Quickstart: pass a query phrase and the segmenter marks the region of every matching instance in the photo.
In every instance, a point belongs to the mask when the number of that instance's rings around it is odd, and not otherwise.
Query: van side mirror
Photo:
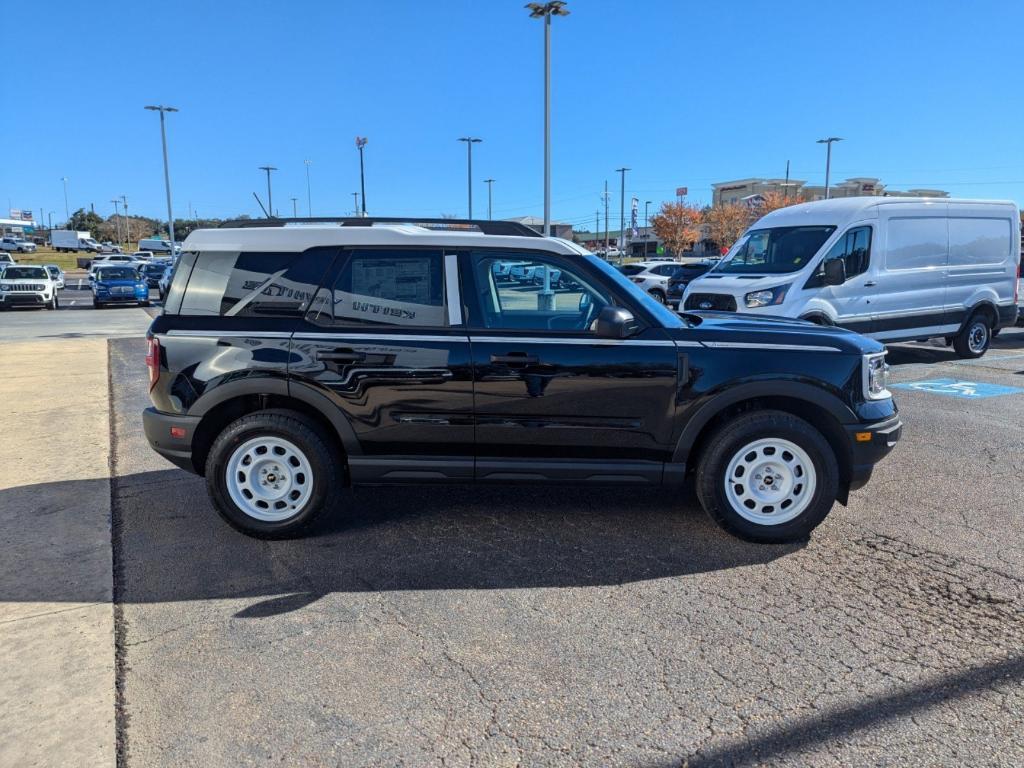
[[[846,274],[845,263],[842,258],[834,258],[825,261],[823,264],[824,280],[825,285],[834,286],[843,285],[846,281]]]
[[[596,335],[603,338],[625,339],[637,332],[639,325],[630,311],[622,307],[606,306],[601,310],[596,321],[595,328]]]

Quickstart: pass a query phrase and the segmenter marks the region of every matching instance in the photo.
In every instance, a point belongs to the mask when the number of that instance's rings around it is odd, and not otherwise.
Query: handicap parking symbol
[[[921,391],[966,399],[977,399],[1007,395],[1024,393],[1024,389],[1015,387],[991,384],[982,382],[964,381],[949,379],[937,379],[923,381],[892,384],[891,388]]]

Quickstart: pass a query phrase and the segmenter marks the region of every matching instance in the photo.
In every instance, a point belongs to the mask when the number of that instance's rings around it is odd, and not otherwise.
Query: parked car
[[[11,265],[16,263],[15,260],[11,255],[11,254],[0,250],[0,271],[2,271],[6,266]]]
[[[45,268],[40,265],[7,265],[0,274],[0,310],[5,310],[20,306],[31,306],[53,310],[59,307],[56,285]]]
[[[660,303],[666,304],[667,300],[669,279],[680,271],[683,265],[674,261],[654,260],[647,260],[630,266],[640,267],[640,271],[632,271],[628,278],[647,292]]]
[[[1015,203],[948,199],[863,197],[827,200],[791,206],[762,216],[740,239],[714,269],[689,284],[684,297],[685,310],[713,310],[784,316],[852,329],[886,342],[943,338],[963,358],[978,358],[988,350],[994,332],[1015,322],[1021,220]]]
[[[0,250],[7,252],[28,253],[33,253],[37,250],[37,246],[32,242],[23,238],[14,236],[5,236],[0,239]]]
[[[60,252],[71,252],[86,251],[96,253],[101,253],[102,246],[93,239],[88,231],[58,230],[53,230],[50,234],[51,247]]]
[[[139,268],[139,273],[146,281],[149,288],[159,288],[159,282],[166,269],[166,265],[161,263],[144,263]]]
[[[137,261],[148,261],[154,259],[154,252],[146,250],[138,250],[131,254],[132,258]]]
[[[884,345],[845,330],[774,318],[671,313],[602,259],[567,241],[544,237],[517,222],[479,221],[471,229],[441,231],[431,222],[365,218],[291,228],[279,220],[247,221],[189,234],[162,310],[149,328],[147,362],[152,405],[142,418],[151,447],[177,465],[204,476],[215,507],[227,522],[249,535],[274,538],[298,534],[329,510],[348,509],[343,485],[440,482],[659,485],[677,487],[692,476],[701,504],[718,523],[736,535],[759,541],[801,540],[867,478],[900,437],[901,423],[887,386]],[[563,271],[579,287],[551,304],[495,279],[494,262],[525,262]]]
[[[122,248],[115,244],[109,242],[105,242],[100,245],[100,253],[109,254],[118,254],[122,253]]]
[[[160,301],[164,302],[167,295],[170,283],[173,278],[174,271],[176,262],[172,262],[164,265],[164,270],[158,282],[158,292]]]
[[[47,264],[43,266],[47,271],[54,282],[57,289],[62,290],[65,288],[65,275],[62,269],[57,265],[51,264]]]
[[[666,304],[674,309],[679,309],[686,288],[693,280],[708,272],[717,263],[717,259],[704,259],[700,261],[681,264],[679,269],[668,279],[667,287]]]
[[[96,268],[92,282],[93,304],[94,308],[103,308],[112,304],[134,303],[143,306],[149,306],[149,289],[146,281],[133,266],[126,264],[107,264]]]
[[[1016,324],[1018,326],[1024,326],[1024,253],[1022,253],[1018,265],[1017,297],[1018,313]]]

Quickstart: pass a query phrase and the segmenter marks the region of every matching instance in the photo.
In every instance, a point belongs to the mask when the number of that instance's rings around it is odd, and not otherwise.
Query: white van
[[[173,256],[170,241],[162,238],[151,238],[138,241],[138,251],[150,251],[153,253],[161,253]],[[180,253],[180,245],[175,244],[175,253]]]
[[[682,303],[684,311],[716,310],[779,315],[844,327],[886,342],[944,337],[962,358],[980,357],[988,348],[994,331],[1014,323],[1017,315],[1017,278],[1019,266],[1020,216],[1013,202],[923,198],[859,197],[812,202],[779,209],[762,217],[742,236],[715,268],[689,284]]]

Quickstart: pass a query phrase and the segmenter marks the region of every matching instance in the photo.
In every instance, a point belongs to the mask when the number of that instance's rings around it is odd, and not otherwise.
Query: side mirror
[[[634,334],[638,330],[638,325],[632,313],[623,307],[607,306],[601,310],[596,321],[595,330],[597,336],[604,338],[624,339]]]
[[[824,281],[825,285],[834,286],[843,285],[846,281],[846,277],[845,262],[840,258],[828,259],[823,263]]]

